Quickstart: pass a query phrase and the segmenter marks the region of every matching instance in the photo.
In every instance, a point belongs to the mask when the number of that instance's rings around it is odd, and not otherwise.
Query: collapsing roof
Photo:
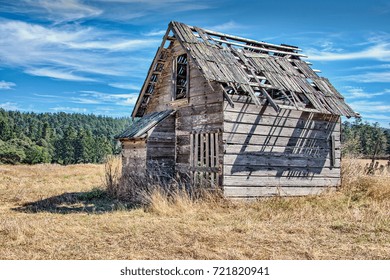
[[[173,110],[166,110],[164,111],[158,112],[154,112],[144,116],[140,119],[134,122],[128,129],[121,133],[116,136],[115,135],[115,139],[141,139],[146,138],[147,134],[147,132],[153,128],[159,123],[171,115],[175,113],[175,111]]]
[[[133,118],[143,116],[165,62],[167,51],[164,47],[166,40],[178,40],[182,46],[208,82],[218,82],[224,91],[224,95],[231,105],[235,106],[228,95],[233,94],[248,94],[257,105],[262,105],[268,102],[276,111],[283,109],[289,109],[352,117],[360,117],[344,101],[343,97],[331,84],[328,79],[318,76],[315,70],[311,69],[307,62],[300,59],[306,55],[299,53],[300,48],[287,45],[276,45],[225,34],[190,26],[177,22],[171,22],[154,59],[132,114]],[[174,36],[169,36],[171,31]]]

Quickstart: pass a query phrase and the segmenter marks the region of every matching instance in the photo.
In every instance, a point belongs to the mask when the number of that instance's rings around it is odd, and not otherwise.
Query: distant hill
[[[74,113],[70,114],[66,113],[28,113],[16,111],[6,111],[0,108],[0,163],[6,163],[10,164],[23,163],[31,164],[40,163],[56,163],[63,164],[86,163],[101,163],[107,155],[120,152],[120,147],[117,141],[113,139],[115,135],[127,128],[131,123],[131,119],[126,117],[118,118]]]

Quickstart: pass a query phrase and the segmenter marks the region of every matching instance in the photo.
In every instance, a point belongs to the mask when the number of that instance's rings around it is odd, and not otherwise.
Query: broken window
[[[176,100],[182,99],[187,97],[188,95],[188,82],[189,66],[187,58],[187,54],[183,54],[176,57],[174,65],[174,92],[173,99]]]

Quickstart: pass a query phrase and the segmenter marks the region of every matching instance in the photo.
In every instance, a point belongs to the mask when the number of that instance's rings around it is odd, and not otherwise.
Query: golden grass
[[[329,193],[314,197],[278,198],[261,199],[255,202],[237,202],[208,199],[193,201],[183,194],[169,200],[156,191],[151,197],[149,206],[130,210],[118,201],[109,198],[99,189],[104,183],[104,165],[81,165],[65,166],[54,165],[16,166],[0,165],[0,259],[390,259],[390,190],[389,177],[383,176],[370,177],[362,174],[355,162],[344,160],[344,185],[341,191]]]

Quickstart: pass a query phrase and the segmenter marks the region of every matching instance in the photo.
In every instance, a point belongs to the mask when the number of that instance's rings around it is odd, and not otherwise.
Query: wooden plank
[[[194,165],[194,138],[195,134],[190,134],[190,163],[193,167]],[[180,147],[179,145],[178,147]]]
[[[224,186],[223,190],[224,192],[224,196],[229,197],[245,198],[247,197],[270,196],[299,196],[314,195],[318,195],[324,192],[337,189],[335,187],[331,187],[327,186],[323,187],[258,187],[244,186],[240,187],[232,186]]]
[[[335,135],[332,135],[330,139],[331,139],[331,165],[334,166],[336,159],[336,158],[338,155],[336,154],[335,141],[336,143]]]
[[[205,133],[205,145],[206,143],[205,151],[205,155],[206,159],[205,164],[206,167],[210,167],[210,152],[209,133]]]
[[[199,142],[199,134],[197,133],[194,134],[195,139],[194,150],[194,161],[192,165],[193,167],[198,166],[199,156],[198,152]]]
[[[305,146],[276,146],[272,145],[266,146],[257,145],[235,144],[225,144],[225,154],[232,154],[255,153],[267,155],[275,154],[281,156],[288,156],[292,155],[296,157],[317,157],[331,158],[330,152],[330,148],[326,145],[327,143],[325,141],[324,146]],[[334,158],[340,158],[341,154],[340,149],[336,149],[333,154]]]
[[[295,137],[312,139],[325,140],[329,139],[330,135],[333,135],[339,137],[341,133],[337,132],[327,131],[307,129],[303,128],[295,128],[279,126],[264,126],[260,125],[242,124],[224,122],[224,131],[227,133],[238,133],[252,135],[262,135],[272,137],[270,136],[285,137]]]
[[[277,116],[273,115],[272,116],[266,115],[262,115],[250,113],[224,111],[224,118],[225,122],[236,123],[252,124],[256,124],[264,126],[280,126],[294,128],[305,128],[317,130],[339,130],[340,126],[339,122],[331,122],[323,120],[316,120],[305,118],[293,118],[281,116]]]
[[[202,133],[199,134],[200,140],[199,138],[200,150],[200,166],[204,166],[204,145],[205,143],[204,138],[204,134]]]
[[[223,140],[228,144],[237,144],[241,145],[244,144],[249,145],[266,146],[281,146],[279,147],[287,146],[294,147],[298,145],[299,146],[300,141],[305,140],[311,142],[310,147],[315,147],[324,148],[328,146],[328,142],[319,141],[319,139],[313,138],[312,139],[308,138],[291,137],[262,135],[258,135],[239,133],[228,133],[224,132],[223,135]],[[336,148],[340,148],[340,142],[336,140]],[[337,136],[336,139],[340,139]]]
[[[251,178],[254,180],[262,180],[262,177],[274,177],[307,178],[317,177],[324,178],[328,177],[333,178],[340,178],[340,168],[322,167],[315,168],[299,167],[288,167],[284,166],[280,167],[274,167],[254,165],[235,165],[224,163],[224,175],[235,176],[245,176]]]
[[[239,186],[256,187],[274,186],[295,187],[306,187],[335,186],[339,186],[341,182],[341,178],[313,178],[309,179],[303,178],[269,177],[262,177],[260,181],[260,179],[249,178],[246,176],[227,176],[227,175],[223,177],[224,186],[234,186],[241,187]]]
[[[292,155],[287,157],[283,155],[277,156],[274,154],[270,154],[268,157],[262,154],[248,153],[236,155],[237,154],[224,154],[224,164],[239,165],[247,165],[263,167],[270,167],[268,168],[277,167],[284,167],[288,168],[297,167],[307,168],[324,167],[331,167],[330,159],[313,158],[309,158],[296,157]],[[340,167],[340,159],[336,159],[333,167]]]
[[[215,152],[217,147],[215,143],[215,133],[210,133],[210,149],[211,161],[210,163],[211,167],[215,167],[217,166],[216,163]],[[212,172],[211,175],[211,179],[214,184],[215,182],[215,176],[216,176],[215,172]]]

